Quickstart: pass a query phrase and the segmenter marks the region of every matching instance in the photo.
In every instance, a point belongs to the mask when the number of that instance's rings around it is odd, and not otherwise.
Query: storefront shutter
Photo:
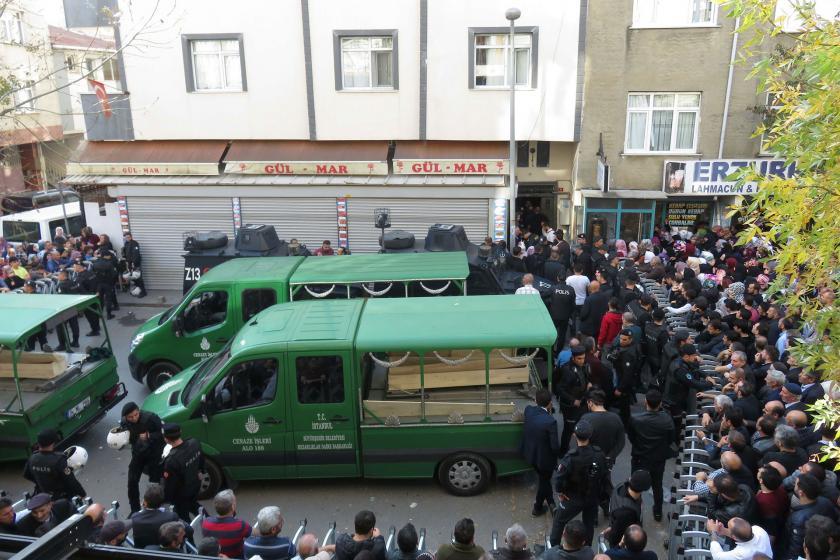
[[[135,240],[140,243],[143,257],[142,268],[147,290],[176,290],[180,292],[182,288],[184,271],[182,234],[187,231],[206,232],[212,230],[221,230],[228,234],[229,238],[233,239],[232,207],[230,198],[191,198],[155,197],[128,197],[127,201],[131,231]]]
[[[414,234],[417,240],[425,238],[429,227],[436,223],[463,225],[470,241],[480,244],[490,230],[488,222],[489,208],[489,199],[395,199],[347,198],[348,214],[349,246],[352,252],[376,252],[380,250],[379,241],[380,231],[374,227],[374,209],[382,207],[390,208],[391,229],[406,230]]]
[[[337,226],[336,203],[335,198],[281,198],[256,197],[252,198],[241,198],[242,223],[265,224],[274,226],[280,239],[287,241],[296,237],[300,243],[305,243],[312,252],[319,247],[323,240],[331,240],[333,247],[337,247]]]

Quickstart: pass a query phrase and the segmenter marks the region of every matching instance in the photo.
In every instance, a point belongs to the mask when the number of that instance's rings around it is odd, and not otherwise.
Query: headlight
[[[130,343],[129,353],[132,353],[141,342],[143,339],[145,335],[145,333],[137,333],[133,338]]]

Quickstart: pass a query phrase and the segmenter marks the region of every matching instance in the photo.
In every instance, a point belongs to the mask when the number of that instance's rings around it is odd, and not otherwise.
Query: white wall
[[[165,139],[308,138],[308,132],[300,3],[290,0],[250,0],[238,4],[217,0],[166,0],[159,2],[128,2],[124,0],[119,3],[122,12],[121,33],[124,43],[133,42],[125,51],[125,64],[136,139]],[[180,35],[194,33],[243,33],[248,92],[186,93]],[[157,13],[151,13],[157,3]]]
[[[118,208],[117,203],[105,203],[106,216],[100,216],[99,211],[99,204],[95,202],[84,202],[86,222],[88,226],[92,228],[93,232],[99,234],[104,233],[108,235],[118,255],[123,245],[123,237]]]
[[[428,138],[433,139],[460,140],[507,140],[509,136],[509,91],[468,89],[468,27],[504,27],[508,25],[505,15],[506,9],[514,5],[523,13],[515,25],[524,27],[539,26],[537,88],[528,90],[516,89],[516,138],[522,140],[573,141],[578,44],[579,1],[547,2],[540,0],[460,0],[429,0],[428,105]]]
[[[417,139],[419,131],[419,0],[310,0],[309,4],[313,70],[313,82],[318,139]],[[366,30],[398,29],[398,47],[399,91],[335,91],[333,36],[333,30]]]

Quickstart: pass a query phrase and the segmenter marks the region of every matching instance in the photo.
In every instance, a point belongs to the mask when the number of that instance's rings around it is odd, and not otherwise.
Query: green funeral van
[[[101,327],[103,338],[91,339],[87,348],[82,340],[82,349],[71,349],[70,353],[34,351],[39,333],[46,335],[49,344],[55,346],[58,329],[67,329],[67,321],[86,311],[101,316],[99,301],[95,296],[20,294],[2,294],[0,298],[0,462],[28,459],[40,430],[51,428],[57,430],[64,441],[87,430],[126,396],[126,390],[118,378],[116,361],[113,355],[104,320]]]
[[[363,297],[396,297],[458,293],[465,293],[469,269],[465,252],[442,253],[367,254],[326,257],[261,257],[233,259],[208,270],[178,304],[161,314],[152,317],[138,329],[131,342],[128,364],[133,378],[155,389],[181,370],[217,353],[249,319],[267,307],[292,300]]]
[[[159,415],[164,421],[181,423],[183,434],[201,441],[208,465],[202,494],[209,497],[224,484],[240,480],[340,477],[435,478],[449,491],[457,495],[480,494],[494,478],[526,471],[529,466],[519,457],[523,410],[540,384],[546,361],[536,356],[549,356],[557,333],[540,297],[519,296],[324,300],[282,303],[255,315],[217,355],[176,375],[147,398],[142,407]],[[511,328],[511,317],[528,329]]]

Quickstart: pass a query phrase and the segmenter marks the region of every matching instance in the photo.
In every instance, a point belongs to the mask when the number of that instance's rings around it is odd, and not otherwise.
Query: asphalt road
[[[530,515],[536,488],[536,477],[530,473],[499,480],[483,495],[467,498],[453,497],[431,480],[398,481],[380,480],[292,480],[242,483],[236,490],[239,515],[253,523],[261,506],[274,505],[280,506],[286,519],[284,533],[293,534],[300,519],[308,519],[308,529],[323,537],[330,522],[335,521],[339,531],[352,531],[353,516],[362,508],[375,511],[378,526],[383,533],[392,525],[398,528],[410,521],[418,528],[427,528],[427,544],[433,549],[450,539],[454,522],[463,517],[470,517],[476,522],[476,542],[488,548],[492,530],[498,530],[502,538],[506,528],[517,521],[527,530],[530,542],[542,543],[552,527],[549,515],[535,518]],[[122,504],[122,515],[127,513],[126,482],[130,451],[116,452],[105,445],[107,430],[118,424],[121,405],[77,441],[89,452],[89,462],[79,475],[80,482],[96,501],[106,503],[117,500]],[[136,326],[164,308],[124,306],[107,325],[118,361],[120,378],[128,389],[127,399],[142,403],[149,390],[131,378],[127,363],[128,345]],[[0,488],[16,498],[32,486],[21,477],[23,463],[0,463]],[[662,545],[666,538],[665,525],[654,521],[650,511],[652,496],[649,491],[645,498],[646,503],[644,524],[649,534],[649,547],[663,557]],[[629,443],[613,470],[613,482],[617,483],[629,476]],[[666,500],[671,479],[666,470]],[[600,518],[599,530],[604,527],[604,519]],[[141,480],[141,497],[145,484]]]

